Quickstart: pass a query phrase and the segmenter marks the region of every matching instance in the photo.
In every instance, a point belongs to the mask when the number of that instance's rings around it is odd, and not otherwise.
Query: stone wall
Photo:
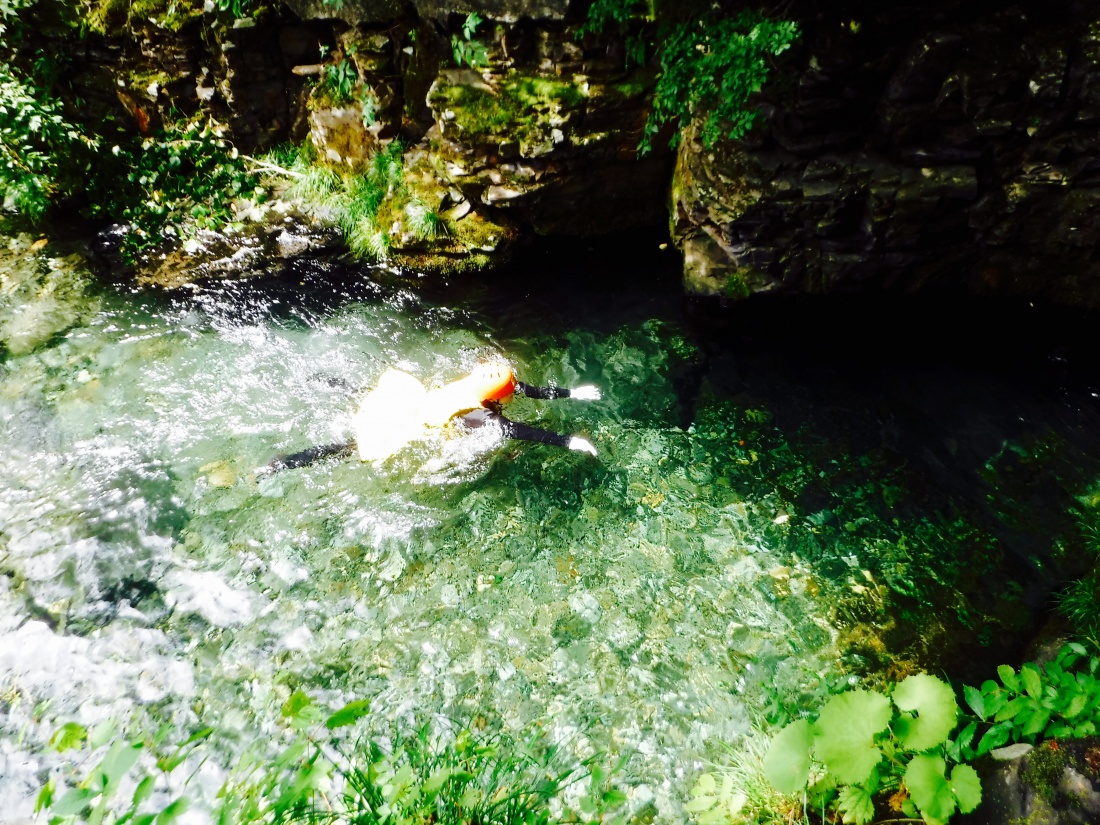
[[[791,10],[803,27],[802,42],[780,62],[783,79],[765,93],[764,116],[746,140],[704,148],[692,133],[681,144],[673,185],[672,232],[685,257],[685,283],[690,292],[740,297],[758,293],[808,293],[945,288],[1100,306],[1100,189],[1100,12],[1087,3],[932,3],[919,4],[832,3],[826,13],[800,3]]]

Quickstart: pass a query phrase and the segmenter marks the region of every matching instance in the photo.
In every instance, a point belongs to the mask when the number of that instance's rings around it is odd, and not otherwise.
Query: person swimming
[[[351,441],[313,447],[295,454],[278,456],[256,472],[262,474],[307,466],[325,457],[357,453],[362,461],[379,461],[391,456],[432,427],[442,427],[455,420],[462,428],[475,429],[490,425],[498,426],[506,438],[535,442],[596,455],[596,448],[586,438],[548,431],[506,418],[501,411],[502,404],[517,393],[533,399],[557,399],[600,400],[600,389],[593,385],[584,385],[573,389],[535,386],[517,380],[510,366],[503,361],[495,360],[480,364],[469,374],[439,388],[428,390],[413,375],[389,368],[362,401],[353,420],[356,437]]]

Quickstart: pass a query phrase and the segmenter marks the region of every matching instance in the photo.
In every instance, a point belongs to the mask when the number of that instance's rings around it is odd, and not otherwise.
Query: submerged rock
[[[75,324],[93,310],[85,293],[87,280],[90,276],[83,256],[75,253],[60,257],[51,257],[51,248],[45,238],[35,241],[27,234],[9,238],[0,238],[4,242],[0,249],[0,355],[5,350],[13,355],[24,355],[34,351]]]
[[[336,229],[318,222],[309,222],[299,217],[284,215],[276,208],[257,222],[247,224],[239,231],[231,234],[204,230],[170,251],[146,258],[137,265],[135,277],[138,284],[174,289],[205,280],[243,279],[260,275],[280,274],[286,270],[292,261],[302,256],[340,252],[343,248]]]

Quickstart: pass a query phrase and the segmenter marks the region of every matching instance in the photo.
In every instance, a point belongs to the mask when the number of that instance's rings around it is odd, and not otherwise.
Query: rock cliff
[[[792,11],[803,27],[803,40],[783,69],[785,80],[765,93],[764,116],[746,140],[705,147],[690,133],[680,146],[673,188],[672,232],[685,257],[685,283],[690,292],[741,297],[757,293],[801,293],[948,288],[1100,307],[1100,201],[1097,197],[1100,146],[1100,14],[1090,4],[890,4],[841,3],[821,13],[804,4]]]
[[[237,18],[208,4],[203,12],[143,19],[104,18],[103,31],[82,41],[73,84],[91,119],[111,112],[144,133],[181,114],[207,113],[228,126],[235,145],[244,152],[263,150],[284,141],[310,141],[324,163],[348,170],[363,169],[378,147],[398,138],[407,146],[405,180],[420,201],[443,215],[451,229],[433,240],[411,239],[395,225],[389,250],[394,263],[424,270],[453,271],[501,263],[524,235],[595,234],[663,222],[672,160],[667,151],[643,161],[635,157],[655,73],[650,69],[627,70],[621,52],[603,40],[577,37],[578,14],[563,0],[532,1],[375,3],[290,0],[288,4],[246,4]],[[484,51],[476,66],[457,63],[452,36]],[[463,40],[462,25],[470,11],[483,18]]]
[[[686,129],[675,155],[662,150],[643,160],[636,155],[659,65],[625,69],[624,43],[617,35],[577,36],[588,3],[562,0],[449,0],[246,3],[169,4],[161,16],[119,17],[111,0],[102,0],[101,33],[82,40],[73,60],[72,87],[92,118],[113,110],[144,132],[171,117],[203,111],[229,125],[236,146],[249,153],[287,140],[312,142],[324,162],[349,170],[364,166],[377,147],[399,137],[407,147],[407,178],[421,201],[447,219],[449,231],[429,241],[391,232],[393,262],[422,270],[453,271],[501,264],[524,235],[593,235],[667,221],[683,257],[688,292],[738,299],[758,293],[813,293],[944,288],[1100,307],[1100,199],[1100,12],[1086,2],[980,2],[787,4],[781,13],[798,21],[802,38],[774,67],[773,80],[760,96],[762,115],[746,138],[703,147],[697,125]],[[456,61],[456,44],[484,52],[476,67]],[[468,34],[462,28],[471,11],[483,18]]]

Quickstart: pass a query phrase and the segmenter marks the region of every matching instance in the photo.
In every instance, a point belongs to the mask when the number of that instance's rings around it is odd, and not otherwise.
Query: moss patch
[[[1022,773],[1023,780],[1034,789],[1041,798],[1051,803],[1055,802],[1056,790],[1066,766],[1072,766],[1074,761],[1069,750],[1062,748],[1055,739],[1044,743],[1029,754],[1026,766]]]
[[[530,136],[532,132],[551,128],[555,124],[550,122],[556,115],[559,119],[564,111],[580,107],[586,99],[585,93],[572,83],[533,77],[516,77],[506,82],[496,93],[480,86],[462,85],[442,85],[433,91],[430,103],[437,111],[450,111],[454,113],[453,121],[467,138],[506,138]]]
[[[174,32],[179,31],[190,21],[200,18],[203,13],[203,0],[133,0],[93,0],[82,7],[81,19],[89,30],[102,34],[113,34],[146,20],[151,21],[161,28]]]

